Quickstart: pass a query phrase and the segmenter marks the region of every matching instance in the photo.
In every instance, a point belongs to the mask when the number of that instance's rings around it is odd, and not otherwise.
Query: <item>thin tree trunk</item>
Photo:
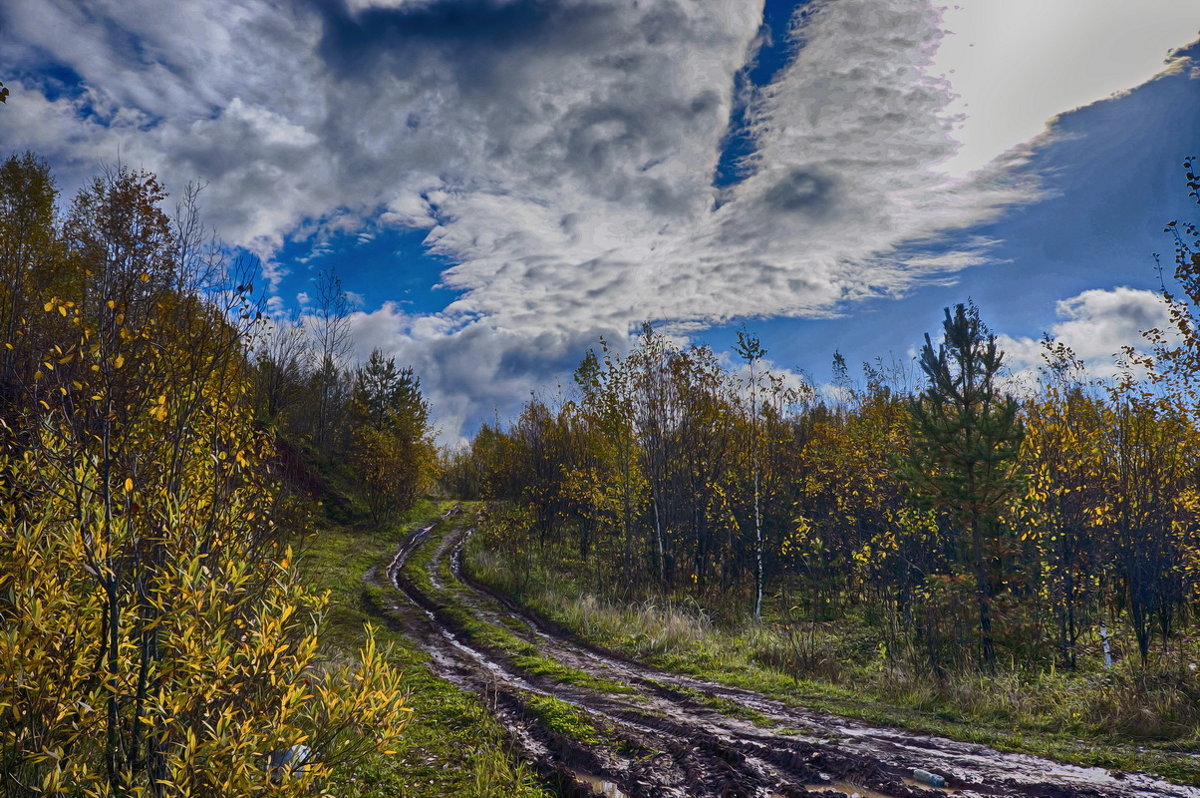
[[[984,663],[989,671],[995,668],[995,654],[991,628],[990,605],[984,556],[983,533],[981,520],[972,518],[972,554],[974,560],[982,654]]]
[[[761,620],[764,582],[763,543],[760,504],[760,483],[759,474],[756,466],[754,476],[754,505],[756,544],[756,594],[754,610],[754,619],[757,621]]]

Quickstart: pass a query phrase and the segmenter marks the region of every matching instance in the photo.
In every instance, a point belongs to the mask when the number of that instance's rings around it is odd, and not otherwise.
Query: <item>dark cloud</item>
[[[832,208],[836,202],[835,180],[814,169],[794,168],[765,192],[764,199],[768,206],[776,210],[792,213],[802,213],[815,217],[822,216]]]
[[[412,74],[423,56],[434,55],[461,66],[455,70],[466,84],[472,81],[493,83],[495,76],[490,72],[509,55],[520,51],[537,53],[594,47],[606,21],[612,21],[611,7],[555,0],[445,0],[400,8],[372,7],[353,12],[343,0],[311,0],[325,22],[319,52],[341,77],[370,77],[382,66],[404,75]]]

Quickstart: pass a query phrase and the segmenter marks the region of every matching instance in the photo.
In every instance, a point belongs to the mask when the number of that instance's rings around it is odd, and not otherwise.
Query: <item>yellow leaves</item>
[[[164,393],[160,395],[150,410],[150,416],[158,421],[165,421],[167,417],[167,397]]]
[[[124,482],[124,488],[125,492],[130,493],[134,490],[134,484],[132,478],[127,477]]]
[[[119,370],[119,369],[123,368],[125,361],[124,354],[118,354],[113,361],[114,368]]]

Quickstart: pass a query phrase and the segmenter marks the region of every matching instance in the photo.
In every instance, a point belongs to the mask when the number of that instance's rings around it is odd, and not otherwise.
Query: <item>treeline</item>
[[[397,675],[370,642],[353,667],[318,660],[316,630],[326,599],[301,585],[288,541],[302,536],[311,521],[304,500],[285,486],[285,452],[309,449],[321,456],[353,456],[356,469],[367,474],[377,459],[398,458],[407,489],[372,506],[383,516],[411,501],[411,491],[429,478],[392,450],[428,446],[427,411],[415,378],[379,356],[352,374],[341,369],[345,318],[335,298],[304,341],[264,315],[250,288],[256,267],[207,236],[197,214],[197,191],[187,190],[172,217],[163,209],[168,197],[153,175],[116,166],[87,185],[62,209],[49,166],[28,153],[0,164],[0,795],[208,795],[305,794],[336,769],[394,741],[407,717]],[[364,439],[371,456],[352,454],[356,439]]]
[[[350,348],[349,303],[337,276],[328,269],[319,273],[310,306],[283,316],[276,316],[261,322],[251,347],[255,378],[256,413],[261,422],[278,431],[287,448],[280,455],[285,464],[299,464],[301,473],[294,477],[303,483],[308,463],[314,463],[325,473],[348,469],[375,523],[386,523],[415,503],[433,484],[439,464],[430,421],[430,406],[421,393],[420,380],[409,366],[401,368],[379,350],[373,351],[365,364],[346,368]]]
[[[1122,357],[1122,377],[1105,384],[1091,382],[1066,346],[1047,341],[1041,382],[1017,397],[1007,394],[1003,356],[973,305],[947,310],[940,341],[927,336],[915,369],[867,364],[858,382],[836,355],[834,386],[820,394],[761,367],[765,352],[755,337],[742,333],[732,367],[704,346],[678,347],[646,326],[633,350],[622,356],[602,347],[580,363],[571,398],[530,401],[510,428],[486,426],[448,468],[447,477],[463,493],[507,501],[511,511],[498,523],[508,545],[534,547],[567,540],[607,591],[632,596],[687,593],[727,616],[733,604],[757,616],[766,592],[775,618],[866,619],[882,651],[915,654],[935,670],[1008,661],[1074,668],[1083,649],[1099,652],[1110,630],[1127,633],[1142,661],[1194,634],[1200,576],[1200,346],[1196,310],[1200,305],[1200,259],[1195,228],[1172,225],[1177,245],[1175,293],[1163,292],[1173,329],[1152,332]]]

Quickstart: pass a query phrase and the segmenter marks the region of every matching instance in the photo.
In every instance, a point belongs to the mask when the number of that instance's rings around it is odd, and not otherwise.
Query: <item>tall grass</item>
[[[1200,677],[1189,663],[1200,659],[1200,646],[1183,647],[1148,668],[1132,657],[1105,671],[1094,662],[1074,673],[1011,662],[991,674],[965,668],[936,675],[917,650],[886,651],[868,625],[853,617],[825,623],[797,620],[776,608],[771,622],[717,623],[712,612],[689,599],[658,597],[623,602],[598,590],[594,579],[550,545],[533,556],[488,550],[473,541],[467,560],[474,577],[594,643],[663,667],[713,677],[788,697],[799,692],[834,699],[832,706],[883,721],[921,725],[927,717],[943,732],[961,725],[965,732],[980,724],[1015,735],[1038,734],[1087,738],[1108,743],[1132,742],[1182,750],[1200,743]]]

